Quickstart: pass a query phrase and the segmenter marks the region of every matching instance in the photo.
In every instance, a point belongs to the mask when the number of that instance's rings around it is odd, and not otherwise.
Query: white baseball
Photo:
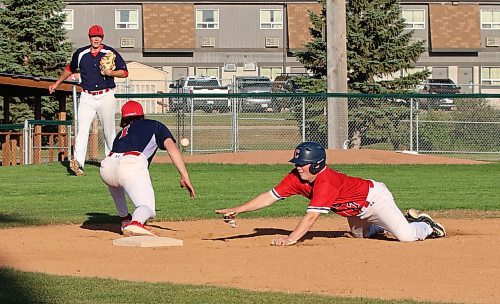
[[[189,139],[187,138],[182,138],[180,141],[181,146],[185,147],[189,145]]]

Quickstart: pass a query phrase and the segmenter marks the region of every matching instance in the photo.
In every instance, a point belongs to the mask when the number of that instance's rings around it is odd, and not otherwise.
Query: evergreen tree
[[[397,72],[411,70],[421,54],[425,51],[424,41],[412,41],[413,31],[404,31],[404,20],[401,16],[401,8],[398,0],[358,0],[346,2],[348,86],[350,92],[367,93],[404,93],[413,91],[415,86],[426,79],[429,75],[429,71],[421,71],[402,76],[389,80],[382,80],[394,76]],[[351,99],[349,101],[349,138],[356,148],[363,144],[382,142],[390,142],[395,150],[401,148],[401,139],[394,131],[399,120],[408,118],[408,110],[407,105],[390,102],[377,103],[369,99]],[[324,37],[326,25],[326,5],[325,0],[320,0],[322,10],[320,16],[311,11],[309,15],[312,25],[310,32],[312,40],[304,45],[306,49],[295,54],[300,62],[315,75],[312,79],[298,78],[297,82],[308,92],[326,92],[327,62],[327,45]],[[312,117],[313,124],[326,123],[326,118]],[[327,130],[325,126],[315,129]],[[326,134],[322,134],[323,138],[327,138]]]
[[[62,11],[64,4],[64,0],[4,0],[0,13],[0,73],[24,74],[39,77],[43,76],[56,78],[67,63],[67,59],[71,56],[72,44],[66,40],[66,32],[63,26],[66,16]],[[20,122],[27,118],[33,118],[33,98],[24,98],[11,105],[11,122]],[[42,115],[47,119],[54,119],[57,109],[57,102],[52,98],[42,98]]]
[[[428,77],[428,71],[422,71],[414,73],[391,80],[380,80],[397,72],[412,69],[419,57],[425,50],[424,41],[412,41],[413,31],[404,31],[404,20],[401,16],[401,9],[398,0],[359,0],[357,1],[348,1],[346,5],[347,17],[347,46],[348,86],[350,91],[365,93],[400,93],[410,91],[419,83]],[[326,23],[326,7],[325,0],[319,0],[323,7],[320,16],[310,11],[309,16],[313,26],[310,30],[312,40],[304,45],[307,50],[295,52],[299,61],[309,70],[313,72],[314,78],[320,80],[307,83],[302,80],[309,91],[326,91],[327,62],[326,53],[326,42],[323,36]]]

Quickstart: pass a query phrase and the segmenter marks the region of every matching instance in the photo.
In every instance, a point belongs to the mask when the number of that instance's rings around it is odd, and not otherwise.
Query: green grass
[[[140,303],[235,303],[250,304],[257,303],[320,304],[324,303],[349,304],[358,304],[362,303],[377,304],[398,303],[402,304],[429,303],[431,302],[419,302],[410,300],[390,301],[356,298],[329,297],[310,294],[299,294],[264,292],[245,291],[232,288],[220,288],[204,285],[178,285],[166,283],[154,283],[130,282],[107,279],[95,278],[88,279],[66,276],[58,276],[12,270],[0,268],[0,281],[2,285],[0,292],[0,303],[7,304],[45,303],[49,304],[68,303],[129,303],[133,304]]]
[[[51,164],[10,167],[0,167],[0,227],[62,223],[80,223],[90,219],[100,222],[116,221],[114,205],[106,187],[100,179],[98,166],[88,163],[85,168],[86,175],[82,177],[70,176],[63,164],[53,163]],[[351,175],[384,182],[392,192],[400,209],[416,208],[427,211],[457,209],[500,210],[500,163],[480,165],[351,165],[333,166],[338,170]],[[243,165],[189,164],[188,168],[198,196],[196,199],[189,198],[185,190],[179,188],[179,178],[175,167],[170,164],[154,164],[150,167],[157,200],[157,220],[209,219],[215,217],[213,210],[242,203],[263,192],[273,188],[292,167],[288,165]],[[301,197],[294,197],[277,203],[271,207],[255,212],[241,215],[244,217],[280,217],[301,216],[304,212],[308,201]]]

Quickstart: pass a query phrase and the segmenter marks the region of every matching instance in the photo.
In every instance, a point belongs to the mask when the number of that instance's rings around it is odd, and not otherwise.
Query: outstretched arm
[[[223,214],[228,215],[234,218],[238,213],[253,211],[261,209],[271,205],[278,200],[268,192],[264,192],[251,200],[242,205],[236,207],[217,210],[215,212],[219,214]]]
[[[49,87],[49,92],[50,94],[54,93],[57,88],[64,80],[70,76],[71,76],[72,72],[67,68],[66,68],[61,72],[60,76],[56,82],[50,86]]]
[[[301,220],[294,230],[288,237],[284,238],[279,238],[273,239],[271,245],[276,246],[289,246],[294,244],[307,233],[321,214],[316,212],[307,212]]]
[[[176,167],[179,173],[181,178],[180,183],[181,188],[185,188],[189,191],[191,198],[196,196],[194,188],[191,183],[189,177],[187,170],[185,166],[184,161],[180,152],[177,146],[171,138],[167,138],[164,142],[164,146],[165,146],[169,154],[169,156],[173,163]]]

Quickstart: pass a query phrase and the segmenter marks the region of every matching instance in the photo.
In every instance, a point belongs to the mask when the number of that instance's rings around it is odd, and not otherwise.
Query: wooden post
[[[58,127],[58,131],[57,144],[59,148],[58,151],[58,161],[64,161],[67,157],[68,159],[67,151],[68,137],[67,130],[67,126],[65,125],[59,125]],[[66,112],[60,112],[58,115],[58,119],[62,121],[66,121]]]
[[[14,139],[10,141],[10,149],[11,153],[10,164],[13,165],[17,165],[17,141]]]
[[[10,106],[11,98],[7,97],[5,97],[4,100],[4,112],[3,123],[5,124],[9,124],[10,118]]]
[[[33,163],[35,164],[39,164],[42,162],[41,153],[41,144],[42,146],[41,134],[42,130],[41,125],[35,125],[34,128],[33,148]]]
[[[51,134],[49,136],[49,162],[52,162],[54,158],[54,136],[55,135]]]
[[[346,0],[327,0],[326,3],[327,51],[327,87],[328,93],[347,93],[347,73],[346,18]],[[346,98],[336,98],[328,97],[328,149],[341,149],[345,141],[348,137],[348,102]]]
[[[10,163],[10,146],[9,148],[10,142],[10,135],[11,134],[7,133],[5,139],[5,141],[6,142],[2,143],[2,166],[8,166]]]
[[[20,137],[19,146],[20,144],[20,163],[21,165],[24,164],[24,132],[21,132]]]
[[[42,143],[41,138],[41,134],[42,130],[41,125],[35,125],[34,127],[33,158],[33,163],[37,164],[41,163],[41,147]],[[35,96],[35,120],[41,120],[41,96]]]

